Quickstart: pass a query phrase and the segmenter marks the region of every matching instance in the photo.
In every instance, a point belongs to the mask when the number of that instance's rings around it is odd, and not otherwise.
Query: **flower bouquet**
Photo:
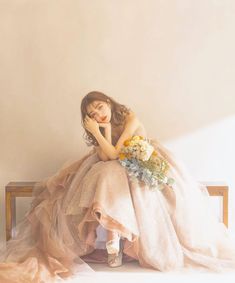
[[[150,189],[154,190],[159,189],[163,189],[165,185],[171,185],[174,183],[174,179],[170,178],[166,175],[169,169],[169,165],[167,161],[160,156],[151,144],[148,139],[138,135],[135,135],[125,141],[119,153],[118,160],[122,166],[124,166],[127,170],[128,174],[132,180],[138,180],[143,182],[148,185]]]

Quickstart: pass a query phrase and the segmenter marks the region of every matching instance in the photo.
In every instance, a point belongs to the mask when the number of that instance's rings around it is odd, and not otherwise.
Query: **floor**
[[[204,273],[192,271],[185,271],[184,273],[172,272],[163,273],[152,269],[146,269],[142,267],[141,268],[137,262],[130,262],[126,263],[120,267],[112,268],[109,267],[105,264],[98,264],[90,263],[91,268],[96,271],[93,277],[88,275],[83,275],[73,279],[69,279],[68,283],[73,283],[77,282],[82,283],[114,283],[118,282],[131,283],[149,283],[153,282],[166,283],[164,282],[171,283],[171,282],[178,283],[195,283],[201,282],[204,283],[211,283],[209,282],[218,283],[218,282],[225,283],[235,283],[235,273],[220,274],[208,273]]]

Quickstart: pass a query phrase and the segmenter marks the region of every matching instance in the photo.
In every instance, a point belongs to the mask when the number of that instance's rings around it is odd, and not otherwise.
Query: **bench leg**
[[[228,191],[224,191],[223,194],[223,222],[228,228]]]
[[[7,242],[12,236],[13,238],[13,227],[14,229],[16,222],[15,224],[16,214],[16,203],[15,196],[12,196],[11,192],[6,192],[6,238]]]

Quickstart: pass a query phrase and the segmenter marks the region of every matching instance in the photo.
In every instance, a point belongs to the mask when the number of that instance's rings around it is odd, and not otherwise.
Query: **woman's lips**
[[[101,119],[102,121],[106,120],[107,116],[103,117]]]

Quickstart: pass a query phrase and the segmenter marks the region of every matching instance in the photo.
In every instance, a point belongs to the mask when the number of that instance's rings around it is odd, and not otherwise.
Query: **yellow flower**
[[[153,156],[157,156],[158,154],[156,150],[155,149],[152,153]]]
[[[130,140],[128,139],[124,141],[124,146],[129,146],[130,142]]]
[[[139,136],[135,135],[135,137],[134,135],[132,139],[135,141],[140,140]]]
[[[122,160],[126,158],[126,155],[124,153],[120,153],[119,156],[120,160]]]

